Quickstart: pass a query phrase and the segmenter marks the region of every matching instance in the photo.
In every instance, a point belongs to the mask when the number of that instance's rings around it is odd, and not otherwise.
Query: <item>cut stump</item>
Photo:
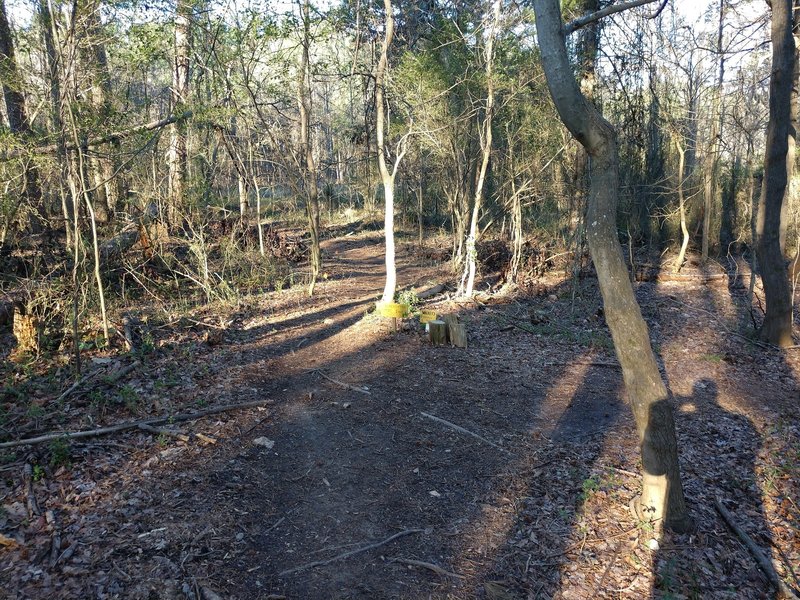
[[[429,333],[429,339],[432,345],[437,346],[446,344],[447,340],[447,325],[444,321],[438,320],[433,320],[428,323]]]

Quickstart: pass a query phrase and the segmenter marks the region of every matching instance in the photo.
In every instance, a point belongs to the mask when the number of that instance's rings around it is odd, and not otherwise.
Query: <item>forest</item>
[[[439,598],[503,600],[621,598],[799,598],[800,589],[800,319],[795,312],[800,278],[800,185],[795,147],[800,111],[800,0],[327,0],[0,0],[0,552],[0,598],[193,599]]]

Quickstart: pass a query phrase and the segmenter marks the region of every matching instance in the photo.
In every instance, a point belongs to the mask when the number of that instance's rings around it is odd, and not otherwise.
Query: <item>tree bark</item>
[[[606,314],[639,433],[643,470],[643,491],[640,501],[640,508],[645,516],[676,530],[686,530],[692,526],[685,504],[680,476],[672,408],[651,347],[648,331],[633,293],[617,235],[616,222],[619,183],[617,146],[613,128],[581,93],[569,62],[558,0],[534,0],[537,30],[546,79],[554,102],[564,124],[586,149],[591,161],[591,179],[587,221],[589,245],[597,272]]]
[[[792,0],[772,0],[772,38],[773,51],[770,81],[769,119],[767,134],[764,172],[757,226],[758,242],[758,258],[766,299],[766,312],[760,335],[764,341],[783,347],[792,345],[792,301],[787,269],[781,242],[785,225],[785,213],[789,186],[787,162],[791,129],[791,110],[792,84],[795,56],[795,45],[792,33]]]

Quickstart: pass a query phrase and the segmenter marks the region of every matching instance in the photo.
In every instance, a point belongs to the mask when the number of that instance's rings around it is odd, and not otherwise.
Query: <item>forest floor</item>
[[[636,288],[664,376],[673,395],[685,492],[697,528],[691,535],[658,534],[628,509],[640,486],[637,437],[602,312],[595,278],[586,277],[577,289],[554,274],[542,280],[537,295],[511,294],[460,305],[440,295],[425,305],[441,314],[457,313],[469,332],[469,348],[431,347],[414,320],[395,333],[388,322],[368,312],[384,287],[381,236],[371,231],[325,242],[327,276],[311,299],[299,288],[264,294],[223,315],[217,307],[198,308],[190,317],[150,329],[150,351],[133,356],[95,356],[91,368],[110,374],[138,361],[133,371],[116,381],[108,377],[55,402],[68,385],[41,377],[19,399],[6,394],[3,437],[26,437],[52,429],[85,429],[127,420],[262,399],[265,405],[174,424],[189,440],[135,429],[106,436],[3,451],[0,476],[0,598],[260,599],[387,598],[417,599],[654,598],[769,598],[775,595],[750,553],[714,510],[717,497],[770,557],[786,582],[800,589],[800,349],[780,351],[759,347],[741,337],[745,291],[740,281],[636,283]],[[423,288],[453,277],[412,243],[401,243],[398,278],[401,285]],[[43,516],[29,517],[26,492],[34,495]],[[32,465],[32,484],[24,485],[24,465]],[[27,401],[25,419],[15,412]]]

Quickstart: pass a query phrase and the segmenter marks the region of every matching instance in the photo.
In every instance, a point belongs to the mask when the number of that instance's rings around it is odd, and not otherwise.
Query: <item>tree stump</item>
[[[458,315],[454,314],[452,315],[447,315],[443,318],[447,326],[447,339],[452,346],[463,348],[467,348],[467,340],[466,325],[459,323]]]
[[[467,348],[467,337],[466,326],[463,324],[457,323],[453,325],[448,326],[448,334],[450,339],[450,343],[455,347],[462,348]]]
[[[438,320],[428,322],[429,332],[429,339],[432,345],[437,346],[446,344],[447,340],[447,325],[444,321]]]
[[[14,353],[19,355],[27,353],[38,354],[40,347],[40,326],[39,319],[34,315],[28,313],[22,305],[15,304],[12,328],[13,334],[17,341],[17,347]]]

